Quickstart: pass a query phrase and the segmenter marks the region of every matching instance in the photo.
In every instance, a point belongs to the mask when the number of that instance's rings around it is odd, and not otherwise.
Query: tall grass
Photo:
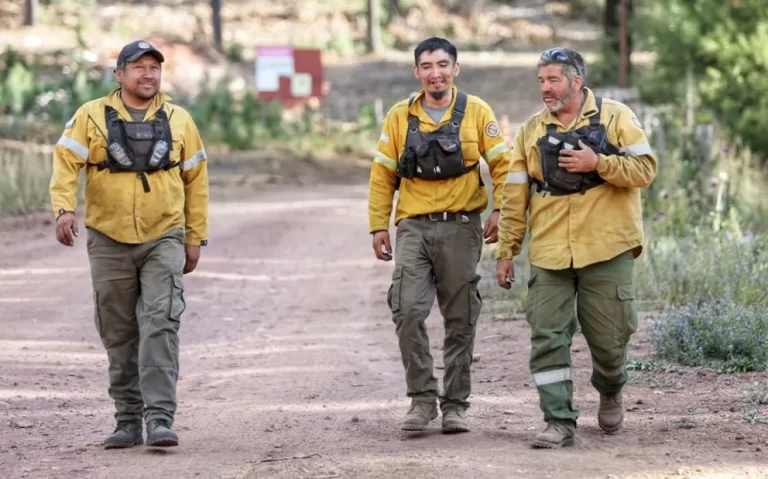
[[[679,306],[690,302],[722,300],[727,300],[742,304],[768,306],[768,235],[735,231],[716,231],[699,227],[692,227],[689,233],[683,236],[656,236],[652,231],[646,241],[644,253],[637,263],[636,276],[636,288],[640,297],[658,303]]]
[[[27,213],[45,208],[49,203],[49,185],[52,168],[52,147],[35,145],[26,143],[12,142],[6,140],[0,143],[0,214],[12,214]]]

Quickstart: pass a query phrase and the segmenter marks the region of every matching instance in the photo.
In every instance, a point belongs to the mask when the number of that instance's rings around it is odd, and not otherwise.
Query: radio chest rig
[[[537,141],[540,151],[543,181],[533,180],[537,187],[538,192],[547,192],[554,196],[562,196],[577,193],[583,194],[588,190],[606,183],[596,171],[585,173],[570,173],[559,166],[559,154],[562,149],[580,149],[578,143],[580,139],[598,154],[613,155],[622,155],[618,148],[607,142],[607,128],[600,123],[602,97],[596,97],[597,113],[591,116],[589,125],[570,132],[558,133],[554,124],[547,124],[547,134]],[[613,118],[608,123],[609,127]]]
[[[419,128],[419,118],[409,113],[408,118],[408,129],[404,151],[399,160],[395,188],[398,189],[402,178],[410,179],[417,178],[428,180],[439,180],[461,176],[475,169],[479,162],[469,167],[465,167],[460,138],[460,128],[465,112],[467,100],[467,95],[462,92],[457,92],[456,100],[451,115],[451,121],[432,132],[422,132]],[[409,108],[414,100],[413,96],[409,102]]]
[[[145,192],[149,192],[150,188],[145,174],[161,170],[168,170],[176,165],[171,164],[170,155],[172,148],[172,138],[169,119],[164,109],[164,105],[160,107],[154,120],[138,122],[128,122],[120,119],[116,110],[108,105],[104,107],[107,126],[107,159],[97,165],[99,170],[109,169],[111,173],[128,172],[135,172],[141,180]]]

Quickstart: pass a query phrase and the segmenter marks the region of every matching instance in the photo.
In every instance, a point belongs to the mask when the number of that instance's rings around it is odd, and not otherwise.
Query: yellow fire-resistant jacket
[[[530,209],[529,225],[530,229],[529,258],[530,264],[547,269],[579,268],[612,258],[625,251],[632,249],[636,258],[641,253],[643,238],[641,202],[641,189],[649,186],[657,174],[657,162],[639,121],[629,107],[618,102],[603,98],[600,123],[608,126],[607,141],[619,148],[626,156],[600,154],[596,172],[607,182],[582,194],[560,196],[531,192],[528,179],[542,180],[542,170],[538,140],[546,134],[546,124],[556,124],[558,132],[566,129],[548,110],[543,110],[527,120],[518,130],[514,139],[509,177],[512,184],[505,189],[500,216],[497,258],[509,259],[519,254],[526,231],[526,211]],[[589,89],[585,89],[586,99],[574,129],[589,125],[589,119],[598,111],[594,95]]]
[[[185,228],[185,244],[198,245],[208,238],[208,187],[207,156],[197,128],[188,112],[179,106],[168,103],[170,97],[161,93],[156,96],[145,115],[145,121],[153,119],[162,103],[169,118],[172,140],[171,162],[181,166],[145,174],[151,192],[145,192],[141,180],[135,172],[110,173],[108,169],[99,170],[95,166],[107,158],[105,104],[115,108],[122,120],[132,121],[120,97],[118,89],[105,97],[91,101],[81,106],[68,123],[54,150],[53,173],[50,185],[51,203],[55,216],[59,216],[59,210],[75,211],[79,170],[86,166],[85,203],[85,226],[95,229],[119,242],[134,244],[148,242],[175,228]]]
[[[453,86],[453,100],[439,124],[435,124],[421,104],[423,90],[417,93],[409,109],[407,99],[396,104],[387,112],[370,174],[369,187],[369,232],[388,230],[393,201],[398,163],[405,146],[409,112],[419,117],[421,131],[432,132],[450,120],[458,89]],[[462,176],[441,180],[401,179],[395,217],[395,224],[404,218],[433,213],[484,210],[488,204],[487,192],[480,179],[480,166]],[[494,205],[497,210],[501,204],[502,190],[509,166],[510,151],[505,142],[493,111],[486,102],[473,95],[467,95],[466,111],[460,129],[460,138],[465,165],[470,166],[479,162],[481,157],[487,160],[492,178]]]

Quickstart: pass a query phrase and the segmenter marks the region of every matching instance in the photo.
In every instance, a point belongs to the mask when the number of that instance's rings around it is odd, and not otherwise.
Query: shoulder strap
[[[116,142],[123,144],[124,137],[119,118],[117,111],[109,105],[105,105],[105,116],[107,129],[108,143]]]
[[[595,129],[600,127],[601,111],[602,102],[602,98],[598,96],[595,97],[597,111],[598,112],[590,117],[590,128]]]
[[[454,125],[460,125],[463,119],[465,112],[467,101],[467,96],[465,92],[458,91],[451,117],[451,120]]]
[[[167,141],[170,146],[172,143],[169,138],[166,137],[166,133],[168,129],[169,125],[168,118],[166,113],[164,109],[164,105],[161,105],[156,114],[155,118],[153,122],[153,128],[156,139],[163,139]]]
[[[113,126],[119,124],[119,118],[116,110],[109,105],[105,105],[105,117],[107,122],[107,126]]]
[[[408,130],[406,133],[407,136],[411,132],[417,131],[419,127],[419,120],[417,116],[413,115],[409,111],[408,116]],[[409,98],[408,104],[409,110],[415,99],[415,94]]]

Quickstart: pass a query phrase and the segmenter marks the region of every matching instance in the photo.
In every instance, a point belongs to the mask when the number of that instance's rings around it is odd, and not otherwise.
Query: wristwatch
[[[58,210],[56,219],[58,220],[59,217],[65,213],[74,213],[73,211],[69,211],[62,208]]]

